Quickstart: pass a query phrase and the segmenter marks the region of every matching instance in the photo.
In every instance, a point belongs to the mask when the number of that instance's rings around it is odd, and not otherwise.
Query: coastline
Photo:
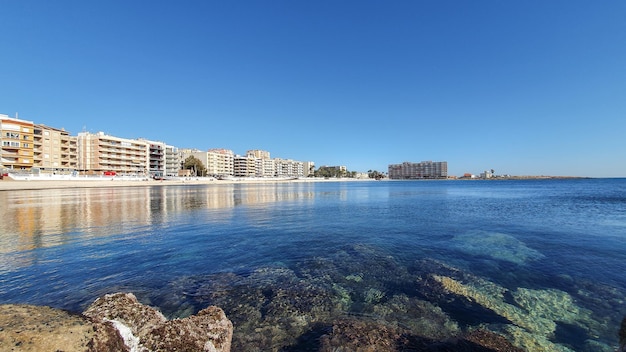
[[[343,178],[237,178],[220,180],[213,178],[199,178],[179,178],[164,180],[142,179],[109,178],[95,179],[36,179],[22,180],[6,179],[0,180],[0,192],[5,191],[33,190],[52,189],[83,188],[137,187],[166,186],[199,185],[245,184],[290,183],[331,182],[386,182],[408,181],[406,180],[395,180],[385,179],[381,180],[367,179]],[[449,178],[445,180],[464,181],[491,181],[514,180],[550,180],[573,179],[589,179],[589,177],[571,176],[511,176],[486,179],[471,178]],[[424,181],[422,180],[411,180],[414,181]]]
[[[368,179],[352,179],[348,178],[332,179],[310,178],[288,179],[237,179],[219,180],[211,178],[192,178],[165,180],[154,180],[150,179],[132,180],[110,178],[99,180],[17,180],[5,179],[0,181],[0,191],[38,190],[47,189],[90,188],[129,187],[173,186],[192,185],[209,185],[232,184],[252,184],[275,183],[298,183],[321,182],[342,182],[375,181]]]

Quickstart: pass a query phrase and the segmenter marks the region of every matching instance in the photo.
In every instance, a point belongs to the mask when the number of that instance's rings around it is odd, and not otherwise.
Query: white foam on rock
[[[145,350],[140,347],[140,342],[138,337],[134,336],[131,329],[120,321],[114,320],[104,319],[107,321],[111,322],[118,331],[123,339],[124,343],[130,350],[130,352],[141,352]]]

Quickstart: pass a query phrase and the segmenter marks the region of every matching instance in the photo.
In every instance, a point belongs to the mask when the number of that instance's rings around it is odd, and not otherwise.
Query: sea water
[[[562,179],[552,180],[299,182],[249,184],[167,185],[120,188],[81,188],[0,192],[0,303],[28,303],[82,312],[97,296],[119,291],[135,293],[142,302],[155,306],[171,318],[193,314],[210,304],[220,305],[235,324],[234,346],[241,349],[276,350],[297,346],[302,337],[342,316],[357,316],[407,329],[428,338],[445,338],[476,327],[497,331],[527,350],[584,351],[610,351],[615,347],[620,322],[626,311],[626,179]]]

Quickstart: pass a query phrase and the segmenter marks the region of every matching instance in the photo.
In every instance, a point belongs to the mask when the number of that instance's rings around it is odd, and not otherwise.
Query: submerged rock
[[[391,324],[383,324],[367,318],[348,318],[335,321],[328,333],[320,337],[319,352],[353,351],[362,352],[426,351],[433,352],[441,351],[472,352],[523,352],[523,350],[514,346],[502,336],[485,330],[475,330],[466,334],[443,340],[436,340],[417,335],[407,329]]]
[[[488,257],[517,264],[523,264],[529,261],[545,258],[543,254],[529,247],[523,242],[510,235],[496,232],[480,231],[471,231],[466,233],[454,236],[452,240],[452,247],[463,252],[473,255]]]
[[[386,252],[362,245],[344,247],[328,257],[316,257],[297,265],[294,270],[284,266],[260,267],[244,273],[225,273],[185,277],[171,283],[167,297],[154,297],[160,306],[176,307],[189,304],[196,306],[216,305],[223,308],[236,327],[233,339],[233,350],[250,351],[280,351],[315,350],[321,336],[337,322],[352,316],[369,317],[372,323],[387,327],[401,327],[403,331],[413,336],[433,340],[452,338],[460,334],[459,326],[444,312],[438,307],[415,297],[415,274],[410,272]]]
[[[501,332],[516,345],[529,352],[558,351],[564,352],[583,349],[591,351],[611,351],[610,346],[591,340],[597,334],[598,322],[594,321],[590,311],[577,306],[572,298],[568,293],[554,289],[537,290],[520,287],[514,290],[510,290],[487,280],[460,272],[447,271],[450,276],[431,274],[432,278],[440,284],[445,291],[466,299],[487,309],[508,320],[511,324],[501,324],[492,326],[493,330]],[[556,339],[559,332],[568,329],[575,331],[578,347],[573,349],[566,345],[569,341],[560,341]]]

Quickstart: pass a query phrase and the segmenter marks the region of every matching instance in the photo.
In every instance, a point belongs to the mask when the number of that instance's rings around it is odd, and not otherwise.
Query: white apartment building
[[[150,168],[150,157],[149,159],[150,145],[148,142],[135,139],[127,139],[107,135],[102,132],[94,133],[82,132],[78,134],[78,167],[81,172],[88,174],[114,173],[118,175],[148,176]]]
[[[181,155],[178,148],[159,141],[153,141],[142,139],[138,139],[149,144],[149,172],[151,177],[165,177],[163,176],[173,177],[177,176],[178,172],[181,168]]]
[[[141,138],[137,140],[144,142],[148,144],[149,173],[149,177],[153,178],[162,177],[166,176],[166,144],[163,142],[146,140],[146,139]]]
[[[181,170],[181,165],[182,161],[181,159],[181,155],[178,148],[170,145],[165,145],[165,175],[169,177],[174,177],[178,175],[179,170]]]
[[[289,159],[274,158],[275,166],[275,177],[304,177],[304,162],[296,161]]]
[[[274,159],[260,159],[261,161],[260,177],[274,177],[276,174],[276,163]]]

